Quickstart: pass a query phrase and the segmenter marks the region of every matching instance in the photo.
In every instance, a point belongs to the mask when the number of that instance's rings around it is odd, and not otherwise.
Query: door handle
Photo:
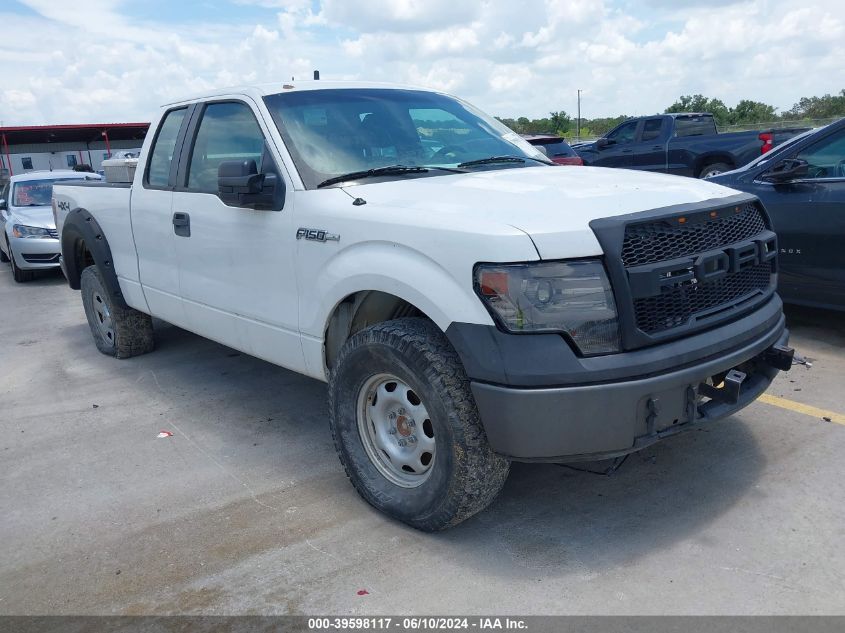
[[[626,149],[622,150],[622,153],[631,153],[634,151],[631,149]]]
[[[190,217],[188,213],[184,212],[177,212],[173,214],[172,221],[174,228],[174,233],[179,236],[190,237],[191,233],[190,228]]]

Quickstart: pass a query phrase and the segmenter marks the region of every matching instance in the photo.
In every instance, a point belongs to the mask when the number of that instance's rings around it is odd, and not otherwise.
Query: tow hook
[[[781,371],[789,371],[793,364],[793,360],[797,361],[797,364],[806,364],[806,360],[799,356],[796,358],[794,349],[785,345],[774,345],[765,352],[764,361],[769,365]]]
[[[698,388],[698,394],[727,404],[737,404],[739,397],[742,383],[746,377],[745,373],[732,368],[727,373],[722,383],[718,388],[710,384],[705,383],[701,383]]]

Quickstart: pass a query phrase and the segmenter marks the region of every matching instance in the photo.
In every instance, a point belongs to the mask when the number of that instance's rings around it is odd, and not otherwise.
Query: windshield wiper
[[[321,182],[316,186],[319,188],[342,182],[386,175],[396,175],[410,173],[423,173],[429,171],[429,168],[418,166],[392,165],[374,168],[367,170],[352,172],[332,177]]]
[[[553,164],[552,163],[536,158],[528,156],[523,157],[508,155],[503,155],[501,156],[493,156],[485,158],[464,162],[457,165],[458,168],[464,168],[479,165],[502,163],[523,163],[527,160],[532,160],[545,165]]]

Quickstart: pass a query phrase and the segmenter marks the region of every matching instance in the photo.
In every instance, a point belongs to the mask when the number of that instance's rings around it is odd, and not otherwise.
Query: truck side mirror
[[[600,138],[595,141],[595,145],[598,150],[603,149],[609,146],[611,143],[608,138],[603,137],[601,138]]]
[[[273,173],[259,174],[255,160],[250,159],[241,161],[225,161],[220,163],[218,167],[218,196],[226,205],[271,210],[282,206],[276,205],[278,193],[284,198],[284,183]],[[281,183],[281,189],[277,191]]]
[[[760,176],[765,180],[772,182],[781,183],[786,182],[807,176],[809,169],[809,164],[804,159],[785,159],[778,162]]]

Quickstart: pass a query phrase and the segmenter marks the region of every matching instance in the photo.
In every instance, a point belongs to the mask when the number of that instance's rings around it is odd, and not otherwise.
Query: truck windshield
[[[84,177],[78,178],[66,178],[35,180],[29,180],[16,183],[13,186],[12,205],[18,207],[43,206],[49,206],[51,202],[53,183],[70,180],[82,180]]]
[[[268,96],[264,99],[307,188],[315,188],[318,184],[337,176],[389,166],[430,167],[455,167],[459,164],[495,156],[511,156],[535,159],[528,161],[505,161],[486,164],[484,169],[503,169],[538,165],[549,159],[505,126],[457,99],[433,92],[395,89],[347,89],[343,88],[287,92]],[[450,174],[443,170],[430,170],[425,176]]]

